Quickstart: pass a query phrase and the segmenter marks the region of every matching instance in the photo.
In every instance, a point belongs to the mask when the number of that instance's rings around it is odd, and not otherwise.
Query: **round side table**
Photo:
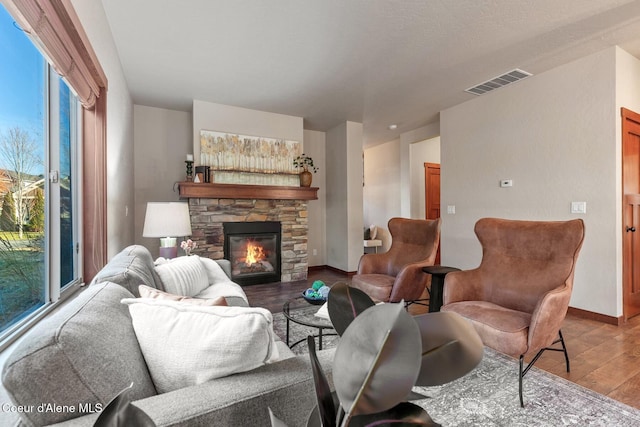
[[[436,265],[432,266],[423,267],[421,271],[432,275],[429,304],[429,312],[435,312],[440,311],[440,309],[443,304],[443,292],[445,276],[450,272],[459,271],[461,270],[459,268]]]

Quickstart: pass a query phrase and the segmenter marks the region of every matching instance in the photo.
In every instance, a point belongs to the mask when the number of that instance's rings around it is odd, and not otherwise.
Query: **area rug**
[[[489,427],[570,426],[600,426],[633,427],[640,426],[640,411],[535,367],[531,369],[524,379],[524,408],[520,408],[518,396],[518,361],[486,347],[483,360],[476,369],[462,378],[439,387],[417,387],[413,390],[430,398],[414,402],[426,409],[433,419],[444,426],[458,427],[477,426]],[[291,323],[290,330],[290,341],[295,342],[309,334],[316,334],[318,330]],[[274,315],[274,331],[284,340],[286,329],[286,320],[280,312]],[[325,338],[323,344],[326,349],[337,345],[338,339]],[[292,349],[299,355],[307,352],[306,343],[302,343]]]

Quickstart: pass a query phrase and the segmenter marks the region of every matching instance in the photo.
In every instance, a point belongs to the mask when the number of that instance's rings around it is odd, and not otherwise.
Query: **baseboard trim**
[[[617,326],[624,324],[624,320],[622,316],[618,317],[611,316],[593,312],[585,310],[572,307],[568,307],[568,314],[570,314],[584,319],[593,320]]]
[[[346,275],[350,277],[356,274],[357,272],[355,271],[351,272],[347,272],[337,268],[330,266],[326,265],[322,265],[320,266],[309,266],[308,269],[310,271],[326,270],[330,270],[338,273]]]

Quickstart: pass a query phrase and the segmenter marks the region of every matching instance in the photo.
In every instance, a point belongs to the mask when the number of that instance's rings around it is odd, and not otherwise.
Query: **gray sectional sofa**
[[[236,374],[161,394],[157,393],[135,334],[128,308],[120,302],[123,298],[133,298],[140,283],[162,290],[162,284],[153,267],[153,260],[148,250],[140,246],[130,246],[114,257],[89,286],[72,300],[34,327],[9,356],[2,373],[2,380],[14,404],[22,405],[21,424],[37,426],[55,424],[74,426],[92,426],[102,408],[118,393],[133,383],[133,388],[128,392],[133,404],[145,411],[159,426],[269,426],[268,407],[290,427],[305,425],[307,416],[315,404],[313,378],[308,356],[295,357],[283,343],[278,342],[279,360],[250,371]],[[321,362],[330,379],[333,350],[319,352]],[[239,299],[234,303],[242,305],[243,301]]]

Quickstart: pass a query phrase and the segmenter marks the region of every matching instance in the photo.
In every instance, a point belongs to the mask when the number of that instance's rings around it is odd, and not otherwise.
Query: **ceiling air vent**
[[[467,89],[465,91],[476,95],[480,95],[510,84],[528,77],[532,75],[532,74],[519,69],[515,69],[504,74]]]

